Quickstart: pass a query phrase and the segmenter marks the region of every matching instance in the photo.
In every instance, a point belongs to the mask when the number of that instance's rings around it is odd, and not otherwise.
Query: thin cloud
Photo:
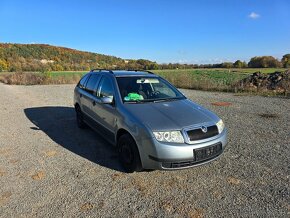
[[[260,17],[260,15],[254,12],[252,12],[247,16],[252,19],[256,19]]]

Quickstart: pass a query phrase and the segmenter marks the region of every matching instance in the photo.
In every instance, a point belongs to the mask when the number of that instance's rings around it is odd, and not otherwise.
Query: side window
[[[87,80],[89,76],[89,74],[88,74],[84,76],[83,76],[81,80],[79,81],[78,86],[79,88],[84,89],[85,87],[85,83]]]
[[[99,87],[97,96],[101,98],[104,97],[113,97],[114,95],[114,90],[111,80],[107,77],[103,77],[100,83],[100,86]]]
[[[100,76],[96,74],[92,74],[89,79],[88,81],[85,90],[86,88],[86,91],[92,94],[93,94],[97,87],[98,83],[100,79]]]

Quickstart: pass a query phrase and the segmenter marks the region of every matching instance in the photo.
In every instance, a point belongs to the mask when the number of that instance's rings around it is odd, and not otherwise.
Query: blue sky
[[[177,62],[186,63],[215,63],[223,61],[246,60],[254,56],[271,55],[280,58],[285,54],[290,52],[290,0],[284,0],[204,0],[94,0],[57,0],[39,1],[27,0],[23,1],[11,0],[0,0],[0,42],[27,43],[42,43],[67,47],[127,58],[137,59],[142,58],[153,60],[159,63]]]

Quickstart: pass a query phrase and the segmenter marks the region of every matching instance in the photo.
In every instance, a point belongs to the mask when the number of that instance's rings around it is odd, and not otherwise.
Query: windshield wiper
[[[173,101],[183,99],[182,97],[173,97],[175,98],[170,98],[158,99],[153,101],[154,103],[168,101]]]
[[[133,100],[129,101],[124,101],[124,103],[136,104],[139,103],[144,103],[144,101],[138,100]]]

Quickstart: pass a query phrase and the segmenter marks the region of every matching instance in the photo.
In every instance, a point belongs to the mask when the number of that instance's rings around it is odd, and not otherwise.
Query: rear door
[[[85,74],[87,75],[83,76],[77,85],[75,89],[74,96],[75,104],[77,101],[80,105],[83,112],[84,111],[83,104],[83,96],[86,91],[85,92],[85,87],[88,79],[90,76],[90,74]]]
[[[91,105],[95,103],[94,98],[99,81],[101,76],[97,74],[91,74],[91,75],[88,80],[85,87],[85,91],[82,94],[81,101],[82,105],[82,109],[85,114],[86,115],[90,118],[93,118],[93,113],[91,110]]]

